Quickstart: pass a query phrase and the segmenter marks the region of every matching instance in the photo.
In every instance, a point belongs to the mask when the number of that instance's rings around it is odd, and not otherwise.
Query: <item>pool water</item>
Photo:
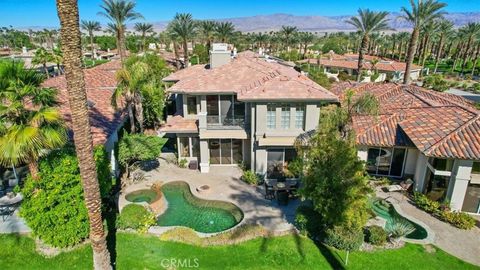
[[[155,191],[151,189],[142,189],[144,190],[140,190],[134,191],[126,195],[126,200],[136,203],[143,202],[150,203],[154,201],[155,199],[159,197],[156,191]]]
[[[168,208],[157,220],[157,224],[161,226],[183,226],[191,228],[197,232],[210,233],[219,232],[231,228],[240,222],[243,218],[243,213],[238,207],[231,203],[221,201],[205,200],[195,197],[191,192],[188,184],[184,182],[171,182],[162,186],[161,189],[168,203]]]
[[[381,203],[379,199],[372,202],[372,209],[376,215],[385,219],[386,223],[385,229],[387,229],[393,225],[396,220],[400,219],[407,220],[410,224],[414,226],[415,230],[411,233],[406,236],[406,238],[413,239],[422,240],[420,239],[425,239],[428,235],[427,231],[421,226],[415,223],[400,215],[390,203],[386,206]]]

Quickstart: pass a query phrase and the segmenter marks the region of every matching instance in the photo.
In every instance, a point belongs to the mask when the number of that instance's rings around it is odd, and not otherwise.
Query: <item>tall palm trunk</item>
[[[140,93],[136,92],[135,91],[134,97],[135,115],[136,118],[139,123],[140,131],[143,135],[144,130],[143,125],[143,112],[142,97]]]
[[[427,56],[428,52],[428,48],[430,36],[427,34],[426,33],[424,48],[421,61],[421,66],[424,66],[425,64],[425,63]],[[419,60],[420,62],[420,59]]]
[[[96,56],[95,58],[94,42],[93,32],[92,31],[89,33],[90,37],[91,52],[93,63],[95,63],[95,60]]]
[[[471,48],[471,44],[473,40],[473,36],[470,36],[467,42],[466,48],[463,57],[463,59],[461,73],[463,74],[467,63],[469,58],[469,53]]]
[[[96,164],[93,155],[93,144],[88,112],[84,75],[82,68],[81,33],[79,27],[79,18],[77,0],[57,0],[57,9],[61,27],[60,33],[65,66],[65,74],[67,85],[68,96],[72,117],[72,126],[74,133],[75,148],[79,162],[80,174],[83,188],[86,207],[88,212],[90,229],[90,237],[93,253],[93,261],[94,269],[112,269],[110,262],[110,256],[107,246],[103,224],[102,220],[100,191],[96,169]]]
[[[39,179],[38,172],[38,162],[35,160],[30,160],[32,161],[28,162],[28,168],[31,176],[34,180],[38,180]]]
[[[409,44],[408,49],[407,57],[405,74],[404,75],[404,79],[403,83],[407,85],[410,84],[411,79],[410,76],[411,71],[414,57],[418,40],[419,36],[419,30],[416,26],[413,30]]]
[[[49,74],[48,69],[45,61],[42,65],[43,65],[43,68],[47,78],[49,78]]]
[[[126,99],[127,104],[127,108],[130,124],[130,130],[132,134],[136,132],[135,123],[135,118],[133,110],[133,104],[134,102],[132,97],[127,96]]]
[[[183,39],[184,56],[185,67],[186,69],[189,65],[188,47],[188,43],[186,38]]]
[[[176,69],[179,70],[180,68],[179,56],[177,44],[175,40],[173,42],[173,46],[175,58]]]
[[[450,71],[454,72],[457,66],[458,62],[458,58],[462,55],[464,47],[464,42],[462,42],[457,45],[457,51],[455,53],[454,60],[452,68],[452,70]]]
[[[474,76],[475,71],[479,56],[480,56],[480,42],[477,46],[477,48],[474,58],[473,65],[471,73],[472,77]]]
[[[443,33],[440,37],[438,48],[435,61],[435,65],[433,73],[436,73],[438,68],[439,61],[443,50],[444,44],[445,35]]]
[[[364,56],[366,53],[368,48],[369,40],[368,34],[364,34],[363,39],[362,37],[361,48],[360,46],[358,61],[357,78],[356,78],[358,82],[360,81],[361,77],[361,73],[363,68],[364,62]]]

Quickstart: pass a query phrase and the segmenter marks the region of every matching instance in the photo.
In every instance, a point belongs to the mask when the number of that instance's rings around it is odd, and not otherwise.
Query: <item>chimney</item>
[[[230,50],[228,50],[228,44],[224,43],[212,43],[212,48],[210,52],[210,68],[215,68],[221,66],[230,62],[231,60],[232,54]]]

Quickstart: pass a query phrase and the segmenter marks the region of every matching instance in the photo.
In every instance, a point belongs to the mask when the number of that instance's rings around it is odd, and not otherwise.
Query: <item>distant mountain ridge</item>
[[[282,25],[296,26],[300,31],[321,32],[353,31],[353,27],[345,22],[349,18],[354,15],[336,16],[300,16],[281,13],[268,15],[259,15],[247,17],[226,18],[222,19],[215,19],[215,21],[229,21],[233,23],[237,30],[244,32],[256,32],[275,31],[280,29]],[[445,17],[453,22],[456,27],[460,27],[470,22],[480,22],[480,12],[457,12],[445,14]],[[398,31],[410,29],[411,27],[407,22],[399,18],[400,13],[390,13],[390,26],[394,29]],[[154,22],[155,30],[164,30],[168,22]]]

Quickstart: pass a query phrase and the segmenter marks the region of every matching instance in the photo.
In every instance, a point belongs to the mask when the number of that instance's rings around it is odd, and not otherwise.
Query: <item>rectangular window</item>
[[[480,162],[473,162],[472,171],[471,173],[474,174],[480,174]]]
[[[290,106],[286,105],[284,105],[283,107],[282,105],[281,116],[281,125],[282,129],[289,129],[290,127]]]
[[[305,106],[301,105],[297,105],[296,107],[295,120],[295,128],[304,130],[304,120],[305,110]]]
[[[285,148],[283,149],[271,149],[267,150],[267,177],[270,179],[283,179],[286,177],[285,170],[288,170],[288,163],[296,159],[297,155],[295,149],[291,148]]]
[[[268,105],[267,106],[267,128],[270,129],[275,129],[276,127],[276,106],[272,105],[274,104],[270,104]]]
[[[432,163],[432,166],[436,169],[434,170],[447,171],[451,171],[453,167],[453,159],[445,159],[435,158]]]
[[[189,144],[189,138],[187,137],[179,137],[179,151],[180,157],[190,157]]]
[[[197,113],[197,100],[196,96],[187,96],[187,113],[190,115],[196,115]]]
[[[406,154],[406,150],[401,148],[369,148],[368,151],[366,166],[366,169],[368,173],[380,175],[387,175],[397,177],[401,177],[403,172],[403,167]]]

